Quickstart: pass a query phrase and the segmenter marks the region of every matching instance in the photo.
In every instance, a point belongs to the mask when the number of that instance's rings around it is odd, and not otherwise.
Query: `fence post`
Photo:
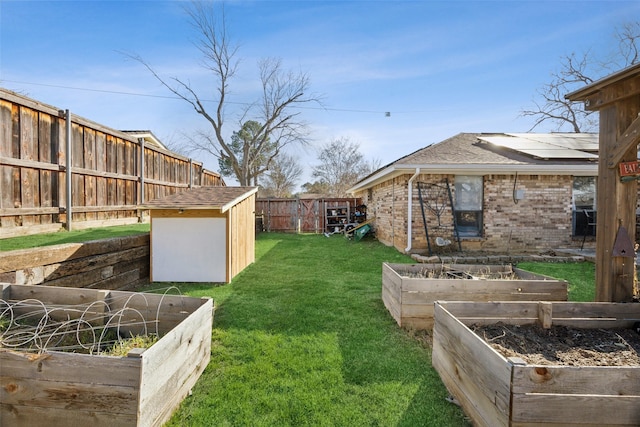
[[[300,234],[301,230],[301,221],[302,207],[301,205],[299,196],[297,196],[296,199],[296,225],[295,223],[297,233]]]
[[[65,173],[66,179],[65,183],[66,193],[66,225],[65,227],[67,231],[72,231],[72,144],[71,121],[70,109],[63,110],[66,121],[66,158]]]
[[[191,189],[193,186],[193,162],[191,158],[189,158],[189,188]]]
[[[139,179],[140,191],[139,190],[140,197],[140,204],[145,204],[145,178],[144,174],[145,168],[145,152],[144,154],[145,146],[145,142],[144,138],[137,138],[140,146],[140,164]]]
[[[270,232],[271,230],[271,208],[270,199],[268,199],[267,202],[267,232]]]

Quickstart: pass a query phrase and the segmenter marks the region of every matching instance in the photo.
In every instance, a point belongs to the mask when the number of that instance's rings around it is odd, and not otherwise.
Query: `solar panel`
[[[516,133],[508,133],[505,135],[508,135],[520,138],[530,139],[536,141],[550,144],[577,150],[597,153],[599,149],[598,138],[598,134],[572,133],[562,133],[540,134]]]
[[[495,145],[517,151],[537,158],[546,159],[598,159],[598,155],[583,149],[579,149],[576,147],[588,147],[589,151],[593,151],[593,143],[587,138],[580,139],[563,136],[559,134],[507,134],[512,136],[481,136],[480,139]]]

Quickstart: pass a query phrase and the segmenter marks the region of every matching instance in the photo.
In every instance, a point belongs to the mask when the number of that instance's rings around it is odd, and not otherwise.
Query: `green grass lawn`
[[[338,235],[331,236],[264,233],[257,236],[255,261],[227,285],[179,284],[180,292],[187,295],[213,297],[216,308],[212,341],[211,362],[193,389],[169,422],[169,426],[468,426],[461,409],[445,400],[448,394],[431,364],[431,351],[426,333],[410,333],[399,328],[384,307],[381,298],[381,262],[412,263],[410,258],[373,240],[349,241]],[[570,281],[569,293],[571,301],[592,301],[595,292],[593,263],[536,263],[526,262],[517,267]],[[148,224],[0,240],[0,245],[4,250],[8,241],[14,241],[15,248],[89,240],[148,231]],[[152,284],[150,290],[167,284]]]
[[[518,264],[518,267],[531,272],[566,280],[569,284],[568,291],[570,301],[579,302],[591,302],[595,300],[595,264],[590,262],[568,263],[523,262]]]
[[[67,243],[74,243],[138,234],[149,232],[150,226],[148,222],[141,224],[136,224],[119,226],[96,228],[58,232],[15,237],[11,238],[0,239],[0,251],[7,251],[19,249],[23,249]]]
[[[211,362],[187,399],[167,425],[173,426],[467,426],[461,409],[445,400],[448,394],[432,366],[430,349],[409,333],[399,328],[385,309],[381,300],[381,265],[382,261],[410,263],[411,259],[375,241],[351,242],[340,236],[271,234],[259,234],[256,244],[256,262],[247,268],[228,285],[216,287],[201,285],[182,285],[181,290],[190,296],[213,296],[216,305]]]

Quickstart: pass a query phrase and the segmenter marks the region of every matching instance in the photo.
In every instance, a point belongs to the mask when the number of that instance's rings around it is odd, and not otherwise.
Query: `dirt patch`
[[[505,357],[519,357],[529,364],[546,365],[593,366],[619,366],[640,365],[640,334],[633,329],[581,329],[562,326],[553,326],[547,330],[538,325],[509,325],[501,323],[497,323],[493,325],[471,325],[470,328],[496,350]]]

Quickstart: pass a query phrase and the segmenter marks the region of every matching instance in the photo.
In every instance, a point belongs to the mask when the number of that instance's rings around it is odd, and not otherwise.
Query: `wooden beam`
[[[565,95],[565,98],[571,101],[584,101],[586,110],[599,110],[609,104],[617,102],[632,96],[640,94],[640,62],[603,78],[583,88]]]
[[[119,180],[134,181],[138,181],[139,177],[138,176],[121,173],[110,172],[102,171],[97,171],[93,169],[77,167],[72,167],[71,170],[73,174],[77,174],[85,176],[89,176],[106,178],[110,178]]]
[[[0,209],[0,217],[7,216],[33,215],[46,215],[57,214],[61,213],[61,207],[30,207],[28,208],[10,208]]]
[[[601,110],[603,108],[607,106],[624,100],[636,95],[640,94],[640,75],[636,76],[630,76],[623,80],[604,86],[598,90],[586,96],[584,100],[585,109],[593,111]]]
[[[632,300],[633,292],[633,259],[613,256],[613,249],[619,227],[623,226],[628,230],[635,230],[635,215],[637,196],[637,185],[620,182],[617,170],[608,167],[602,160],[598,167],[597,205],[598,209],[596,233],[596,301],[613,302],[628,302]],[[637,117],[637,106],[632,103],[620,103],[600,109],[600,158],[608,158],[617,140],[617,136],[622,134],[618,129],[629,129],[630,117]],[[622,156],[621,160],[626,161],[637,160],[637,151],[635,146],[631,146]]]
[[[638,116],[622,134],[622,135],[611,148],[607,157],[607,166],[610,168],[615,168],[620,162],[622,158],[629,149],[640,144],[640,116]]]
[[[12,158],[0,156],[0,165],[4,165],[8,166],[29,168],[43,170],[60,171],[64,171],[64,166],[59,164],[36,161],[32,160],[28,160]]]

